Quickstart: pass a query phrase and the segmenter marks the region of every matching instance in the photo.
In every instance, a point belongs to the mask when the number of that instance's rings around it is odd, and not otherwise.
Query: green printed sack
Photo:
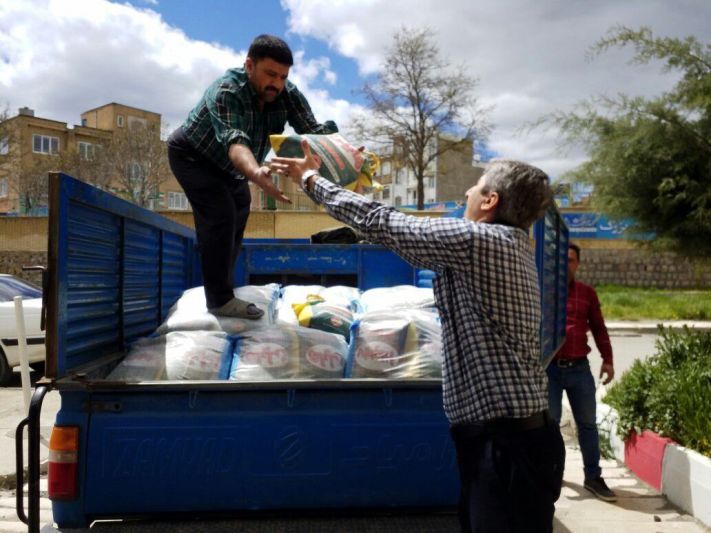
[[[349,190],[361,192],[373,189],[379,190],[383,187],[373,179],[379,165],[379,160],[375,154],[368,152],[360,151],[349,143],[339,134],[318,135],[314,134],[302,135],[270,135],[270,143],[277,156],[284,157],[303,157],[303,151],[301,147],[301,139],[306,138],[313,153],[319,157],[322,163],[319,169],[319,175]]]

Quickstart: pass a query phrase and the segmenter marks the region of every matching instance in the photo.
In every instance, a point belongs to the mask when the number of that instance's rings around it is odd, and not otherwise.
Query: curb
[[[663,437],[649,430],[644,430],[642,434],[632,433],[625,442],[625,463],[639,478],[659,491],[662,491],[662,466],[664,459],[666,446],[675,442],[670,439]]]
[[[659,321],[643,321],[639,322],[627,321],[613,321],[606,321],[606,326],[609,331],[628,331],[640,333],[657,333],[660,325],[665,328],[671,328],[674,330],[680,330],[687,326],[691,329],[703,331],[707,331],[711,330],[711,321],[669,321],[665,322]]]
[[[615,409],[604,403],[598,402],[597,422],[600,434],[609,436],[611,447],[616,459],[624,464],[633,473],[644,482],[651,485],[668,498],[669,501],[694,517],[706,526],[711,528],[711,509],[706,502],[711,501],[711,459],[677,444],[670,439],[662,437],[650,431],[644,431],[642,435],[636,435],[624,442],[617,434],[617,423],[619,416]]]

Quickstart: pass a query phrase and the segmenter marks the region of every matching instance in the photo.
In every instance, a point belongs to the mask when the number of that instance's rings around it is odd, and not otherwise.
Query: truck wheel
[[[1,347],[0,350],[0,386],[4,387],[10,383],[13,373],[12,368],[8,364],[7,359]]]

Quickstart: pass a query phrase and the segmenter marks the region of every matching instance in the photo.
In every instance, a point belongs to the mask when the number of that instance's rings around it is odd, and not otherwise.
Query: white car
[[[0,386],[6,386],[12,378],[13,368],[19,366],[20,362],[14,296],[22,296],[23,304],[28,359],[30,363],[44,362],[46,353],[44,332],[40,330],[42,303],[42,290],[24,281],[7,274],[0,274]]]

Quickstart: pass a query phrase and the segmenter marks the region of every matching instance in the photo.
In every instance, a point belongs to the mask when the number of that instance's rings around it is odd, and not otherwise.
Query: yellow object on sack
[[[373,179],[380,164],[378,156],[371,152],[361,151],[350,144],[339,134],[318,135],[313,133],[302,135],[270,135],[270,143],[277,156],[284,157],[304,157],[301,145],[301,139],[306,139],[313,153],[320,158],[319,175],[349,190],[360,192],[366,192],[370,190],[382,190],[382,186]]]

